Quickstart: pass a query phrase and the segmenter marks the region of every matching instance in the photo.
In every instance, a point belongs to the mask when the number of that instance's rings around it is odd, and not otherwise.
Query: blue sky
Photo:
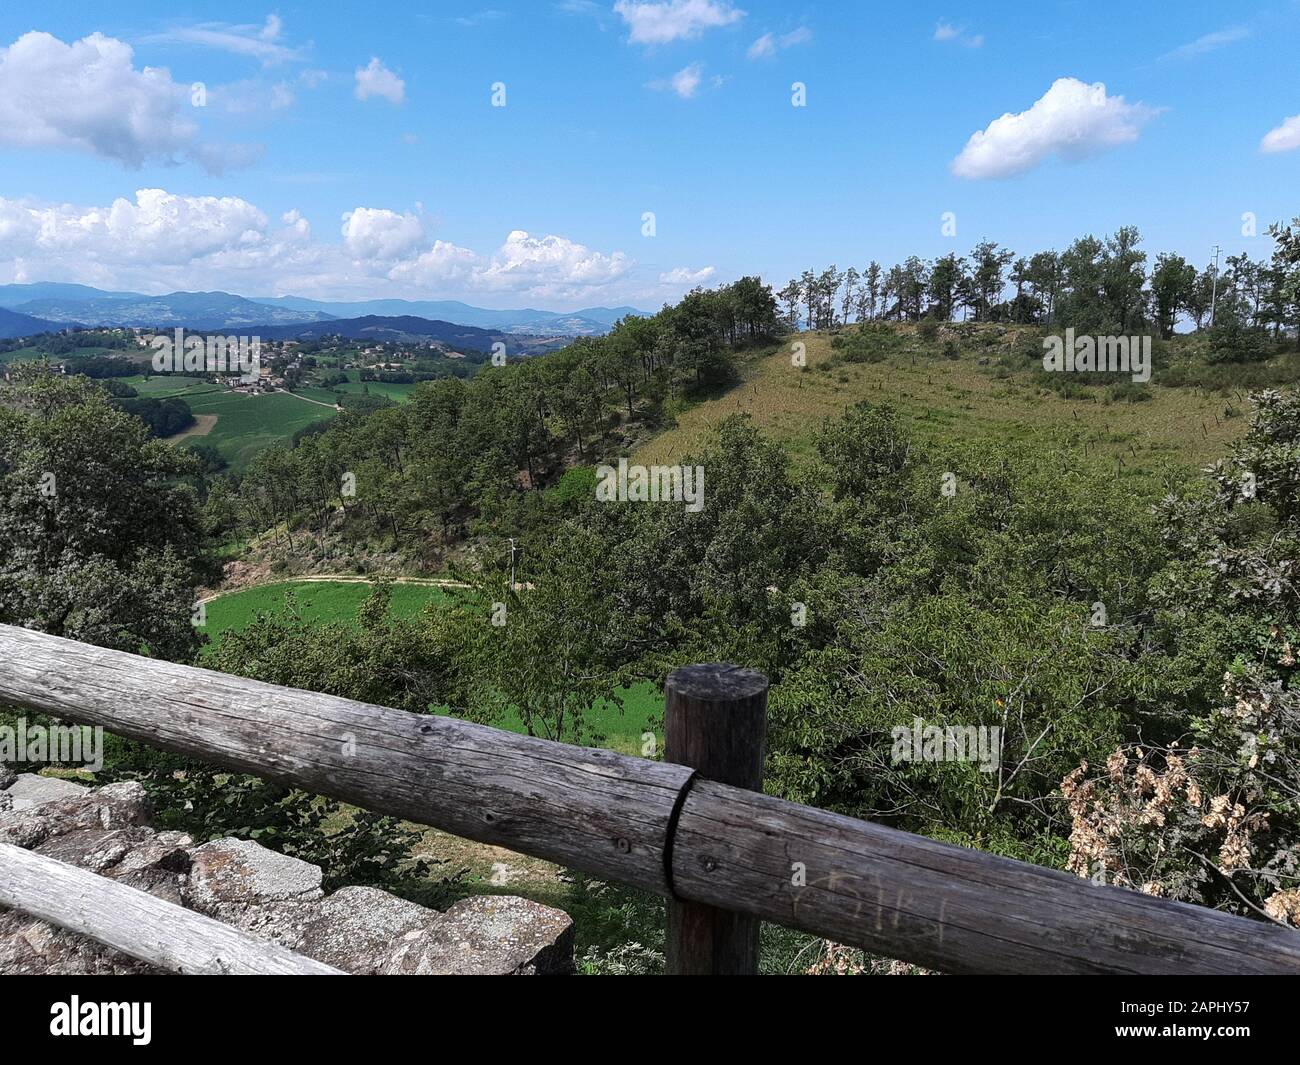
[[[529,3],[191,4],[115,3],[111,10],[55,1],[0,9],[0,281],[68,280],[157,292],[178,288],[333,297],[459,298],[480,305],[568,309],[597,304],[654,307],[692,287],[757,272],[779,285],[802,269],[963,252],[985,237],[1026,253],[1135,223],[1149,253],[1172,249],[1204,263],[1212,244],[1265,257],[1267,223],[1300,214],[1300,95],[1300,3],[1070,3],[966,5],[698,1]],[[807,106],[792,107],[792,83],[805,84]],[[491,106],[495,82],[505,85],[505,107]],[[1242,235],[1245,213],[1257,218],[1257,236]],[[944,212],[955,214],[956,237],[943,234]],[[655,235],[643,236],[643,213],[654,212]],[[204,106],[193,106],[193,83],[205,86]]]

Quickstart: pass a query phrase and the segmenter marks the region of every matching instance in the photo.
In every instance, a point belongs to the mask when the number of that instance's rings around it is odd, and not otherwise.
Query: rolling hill
[[[453,350],[491,351],[495,343],[504,343],[508,354],[540,352],[564,345],[564,338],[547,340],[407,315],[401,316],[366,315],[361,317],[302,324],[261,327],[258,332],[265,339],[315,340],[331,334],[348,338],[413,344],[428,341]]]
[[[111,298],[139,297],[136,293],[107,291],[80,284],[52,282],[39,282],[37,283],[0,285],[0,308],[12,309],[33,301],[49,299],[71,301],[84,301],[103,298]]]
[[[643,315],[648,313],[629,306],[613,308],[593,307],[565,313],[533,309],[494,310],[476,307],[457,301],[416,301],[388,299],[353,302],[331,302],[286,296],[282,297],[254,297],[255,301],[267,305],[339,317],[352,317],[370,315],[393,316],[415,316],[510,333],[582,335],[600,335],[606,332],[620,319],[628,315]]]
[[[5,308],[0,306],[0,338],[5,339],[30,335],[58,330],[61,326],[53,322]]]
[[[827,419],[836,419],[857,402],[888,403],[898,410],[918,441],[946,446],[1015,440],[1032,441],[1047,450],[1056,447],[1074,448],[1142,491],[1163,491],[1160,472],[1167,464],[1195,470],[1220,457],[1246,428],[1247,419],[1226,414],[1235,397],[1191,387],[1153,387],[1148,403],[1106,402],[1102,388],[1075,399],[1041,389],[1029,370],[1009,373],[994,364],[980,365],[980,355],[1008,349],[986,347],[974,341],[956,358],[944,357],[937,344],[924,342],[910,326],[896,326],[900,346],[874,362],[850,363],[838,360],[829,333],[798,333],[806,348],[807,371],[793,367],[788,343],[754,351],[741,365],[739,380],[724,391],[679,413],[673,427],[638,446],[632,460],[648,465],[680,462],[706,445],[721,421],[731,415],[747,415],[753,424],[803,461],[813,454],[815,437]],[[994,336],[1000,327],[981,327],[979,335]]]
[[[453,300],[378,299],[359,301],[323,301],[289,295],[273,297],[245,297],[224,292],[176,292],[154,296],[122,291],[109,291],[79,284],[52,282],[0,285],[0,307],[65,325],[120,327],[216,329],[279,325],[367,317],[420,318],[500,333],[540,336],[583,336],[604,334],[622,317],[648,313],[629,306],[584,308],[567,313],[530,308],[498,310],[481,308]]]
[[[105,295],[88,299],[75,296],[48,296],[23,303],[12,309],[59,323],[117,327],[132,326],[154,328],[225,329],[316,321],[329,316],[282,307],[275,308],[223,292],[176,292],[159,296],[123,295]]]

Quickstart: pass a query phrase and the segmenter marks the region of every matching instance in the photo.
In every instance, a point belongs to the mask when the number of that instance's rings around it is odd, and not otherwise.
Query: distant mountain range
[[[468,349],[489,352],[497,342],[503,343],[508,354],[535,354],[563,346],[565,339],[539,337],[483,329],[410,315],[394,316],[366,315],[354,318],[332,318],[326,321],[273,326],[259,326],[259,336],[269,340],[313,340],[326,335],[336,335],[356,339],[415,344],[428,340],[445,349],[464,351]]]
[[[62,327],[76,325],[208,329],[265,327],[263,335],[276,335],[269,328],[341,319],[358,320],[375,317],[420,319],[501,333],[547,336],[603,335],[621,317],[646,313],[631,307],[608,308],[599,307],[564,313],[533,309],[489,310],[454,301],[373,300],[352,302],[326,302],[291,296],[248,298],[223,292],[177,292],[156,296],[100,290],[85,285],[45,282],[41,283],[0,285],[0,308]]]
[[[600,307],[588,308],[566,313],[532,309],[494,310],[475,307],[458,301],[414,301],[398,299],[384,299],[353,302],[319,301],[298,297],[253,297],[254,302],[318,315],[322,318],[372,315],[391,316],[415,316],[482,328],[515,333],[575,335],[599,335],[607,332],[620,319],[628,315],[644,315],[648,313],[629,306],[613,308]]]
[[[238,328],[317,321],[326,316],[265,305],[223,292],[179,292],[158,296],[123,293],[103,293],[80,286],[67,286],[81,290],[70,294],[49,291],[62,286],[45,285],[33,286],[0,286],[0,306],[64,325],[160,328],[184,327],[196,330]],[[32,288],[44,289],[48,294],[16,302]]]
[[[0,339],[28,336],[34,334],[55,330],[61,327],[52,322],[0,307]]]

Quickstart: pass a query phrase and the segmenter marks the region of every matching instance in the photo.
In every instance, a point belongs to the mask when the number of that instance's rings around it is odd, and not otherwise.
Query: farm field
[[[320,624],[336,621],[355,621],[362,604],[373,589],[369,583],[345,582],[288,581],[260,585],[219,596],[206,603],[207,621],[205,631],[215,646],[225,633],[240,631],[250,625],[259,613],[277,613],[286,609],[286,596],[292,591],[296,597],[299,610],[306,619]],[[439,588],[417,585],[393,584],[390,610],[398,617],[415,617],[425,606],[445,601],[445,594]]]
[[[223,391],[220,387],[210,383],[201,378],[172,375],[137,375],[119,379],[125,384],[135,389],[141,396],[160,399],[178,396],[183,398],[204,393]]]
[[[319,402],[327,403],[332,405],[338,403],[338,397],[335,392],[322,387],[310,386],[303,386],[295,389],[292,394]]]
[[[784,443],[796,459],[809,456],[821,423],[860,401],[889,402],[897,408],[920,440],[935,442],[1028,441],[1080,450],[1127,480],[1153,484],[1162,466],[1201,467],[1223,455],[1246,427],[1248,418],[1225,415],[1233,397],[1194,389],[1150,386],[1151,402],[1102,404],[1100,388],[1096,398],[1069,399],[1037,387],[1027,373],[999,378],[996,366],[979,366],[975,356],[966,352],[957,361],[939,357],[894,355],[878,363],[844,363],[824,372],[816,369],[835,354],[829,334],[809,333],[797,337],[806,344],[807,371],[793,367],[788,344],[744,364],[741,381],[716,398],[702,402],[679,415],[677,427],[648,440],[635,454],[632,461],[648,464],[678,462],[704,444],[712,430],[729,414],[748,414],[760,429]]]
[[[354,622],[372,587],[369,583],[336,581],[289,581],[256,586],[213,598],[206,603],[206,623],[204,631],[215,648],[226,633],[247,629],[259,613],[277,613],[285,610],[287,593],[294,592],[301,615],[312,623]],[[662,697],[654,685],[643,683],[620,691],[624,706],[606,702],[593,707],[583,720],[605,742],[601,745],[627,754],[640,754],[643,732],[654,732],[662,746]],[[392,584],[390,610],[396,617],[413,618],[428,606],[445,602],[448,594],[436,587],[408,584]],[[502,728],[521,733],[525,730],[516,713],[495,723]]]
[[[24,347],[11,351],[0,353],[0,365],[37,360],[46,357],[45,353],[31,347]]]
[[[384,396],[398,403],[407,402],[417,385],[413,384],[405,384],[387,383],[371,381],[365,382],[350,380],[346,383],[338,386],[339,391],[351,394],[364,394]]]
[[[179,393],[190,406],[196,416],[216,415],[218,420],[211,432],[204,437],[204,442],[214,445],[235,471],[241,470],[261,451],[272,444],[288,440],[298,430],[315,422],[332,417],[336,412],[328,407],[281,392],[252,396],[221,390],[208,392],[194,391]]]

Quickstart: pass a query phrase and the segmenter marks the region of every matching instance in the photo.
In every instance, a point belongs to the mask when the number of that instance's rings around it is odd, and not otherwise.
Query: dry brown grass
[[[979,366],[977,355],[965,351],[957,361],[929,355],[896,354],[882,362],[839,365],[826,372],[816,368],[834,355],[829,334],[804,334],[808,368],[792,367],[788,343],[776,353],[745,362],[740,381],[720,397],[700,403],[679,416],[677,427],[655,437],[636,451],[633,460],[647,464],[679,462],[700,448],[724,417],[743,412],[765,433],[785,443],[795,456],[806,455],[821,424],[861,400],[890,402],[902,413],[919,439],[949,442],[1016,439],[1077,448],[1128,478],[1146,479],[1168,462],[1187,467],[1202,466],[1223,455],[1249,422],[1246,417],[1225,418],[1226,397],[1198,390],[1151,385],[1151,402],[1102,404],[1103,389],[1088,399],[1068,399],[1037,386],[1027,371],[1000,378],[994,365]]]

